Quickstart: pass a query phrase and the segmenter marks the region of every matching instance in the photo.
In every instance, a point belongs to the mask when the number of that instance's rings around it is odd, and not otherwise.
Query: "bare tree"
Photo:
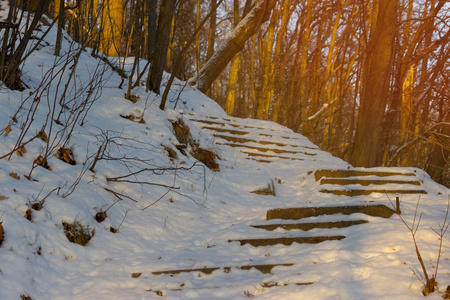
[[[246,42],[251,36],[255,34],[259,27],[269,19],[272,10],[275,6],[277,0],[261,0],[253,7],[249,13],[238,25],[224,41],[219,45],[218,49],[195,76],[189,79],[188,83],[192,86],[197,87],[200,91],[205,92],[207,91],[212,83],[219,75],[236,54],[242,50]]]

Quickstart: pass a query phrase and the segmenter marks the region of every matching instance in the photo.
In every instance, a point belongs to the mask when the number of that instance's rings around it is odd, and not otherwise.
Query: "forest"
[[[130,75],[116,67],[117,71],[128,83],[127,98],[133,98],[133,87],[141,86],[163,96],[160,108],[164,109],[165,100],[172,81],[176,77],[197,88],[219,103],[230,116],[271,120],[301,133],[322,149],[357,166],[363,167],[384,166],[410,166],[424,169],[435,181],[450,186],[450,6],[446,0],[240,0],[67,0],[10,0],[9,16],[0,25],[5,32],[1,41],[0,78],[10,89],[24,89],[20,79],[21,69],[30,52],[27,48],[40,20],[58,28],[54,55],[58,56],[65,32],[95,55],[107,61],[118,58],[136,57]],[[173,75],[168,82],[161,81],[164,70]],[[26,30],[20,31],[17,25],[26,18]],[[142,60],[147,61],[145,68],[139,67]],[[23,11],[32,11],[34,15],[23,15]],[[145,83],[141,79],[144,74],[149,74]]]

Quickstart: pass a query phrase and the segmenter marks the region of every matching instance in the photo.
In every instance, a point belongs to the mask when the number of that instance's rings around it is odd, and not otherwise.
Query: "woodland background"
[[[126,92],[128,99],[133,97],[133,86],[143,85],[157,93],[172,83],[161,82],[164,70],[197,87],[219,103],[232,116],[272,120],[303,134],[323,149],[357,166],[412,166],[424,169],[439,183],[450,186],[450,4],[443,0],[241,0],[68,0],[10,0],[9,17],[0,24],[5,33],[1,42],[0,79],[11,89],[24,89],[20,74],[21,65],[30,53],[27,49],[40,20],[59,27],[54,55],[59,56],[60,42],[66,32],[94,54],[110,62],[113,58],[137,57],[131,75],[115,68],[130,84]],[[143,59],[149,62],[145,68],[139,68],[138,61]],[[27,18],[26,29],[14,25]],[[34,18],[24,15],[22,11],[34,11]],[[141,82],[141,74],[149,73],[147,82]]]

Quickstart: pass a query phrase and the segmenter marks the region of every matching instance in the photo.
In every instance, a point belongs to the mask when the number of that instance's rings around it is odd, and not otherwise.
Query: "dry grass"
[[[65,222],[62,223],[64,230],[66,236],[70,242],[78,244],[82,246],[86,246],[89,242],[89,241],[94,235],[94,230],[90,230],[86,227],[83,226],[79,221],[75,220],[73,223],[69,223]]]
[[[272,183],[267,185],[267,187],[258,189],[254,191],[250,192],[252,193],[260,195],[270,195],[275,196],[275,190],[273,180]]]
[[[206,166],[213,171],[220,171],[220,167],[216,160],[218,157],[216,153],[211,150],[205,149],[198,146],[192,148],[194,149],[190,152],[193,157],[205,164],[205,166]]]
[[[206,166],[213,171],[219,171],[220,167],[216,160],[216,159],[220,159],[214,151],[201,147],[198,142],[193,139],[189,126],[181,119],[177,119],[176,121],[171,121],[174,131],[175,136],[181,145],[190,145],[191,149],[190,154],[196,159],[201,162]]]

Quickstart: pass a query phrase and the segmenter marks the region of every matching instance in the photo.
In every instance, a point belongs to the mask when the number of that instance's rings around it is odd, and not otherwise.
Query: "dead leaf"
[[[111,226],[110,227],[110,232],[115,233],[119,232],[117,231],[119,230]]]
[[[44,130],[41,130],[37,135],[37,137],[41,139],[43,141],[47,143],[48,142],[48,138],[47,135]]]
[[[5,130],[5,137],[8,136],[12,129],[11,130],[11,125],[8,125]]]
[[[22,157],[24,153],[25,154],[27,152],[24,146],[20,146],[16,151],[16,154],[20,157]]]
[[[37,202],[36,202],[31,205],[31,208],[37,211],[40,211],[43,207],[43,203],[44,205],[45,200]]]
[[[6,200],[10,198],[6,196],[0,194],[0,200]]]
[[[95,220],[99,223],[103,222],[107,217],[106,211],[99,211],[101,212],[97,212],[95,216]]]
[[[42,155],[39,155],[34,161],[34,163],[46,169],[51,171],[51,170],[50,166],[49,166],[46,158],[42,157]]]
[[[168,201],[172,203],[175,201],[171,198],[169,198]]]
[[[251,298],[255,296],[248,291],[244,291],[244,295],[248,297],[249,298]]]
[[[132,273],[132,278],[139,278],[142,274],[143,273]]]
[[[72,150],[69,148],[61,148],[63,147],[59,148],[56,154],[56,157],[61,160],[69,164],[74,165],[76,164]]]
[[[10,175],[9,176],[17,180],[21,179],[19,178],[21,177],[17,175],[17,173],[12,172],[8,174]]]
[[[31,209],[27,209],[27,211],[25,213],[24,217],[30,221],[32,220],[32,211]]]

